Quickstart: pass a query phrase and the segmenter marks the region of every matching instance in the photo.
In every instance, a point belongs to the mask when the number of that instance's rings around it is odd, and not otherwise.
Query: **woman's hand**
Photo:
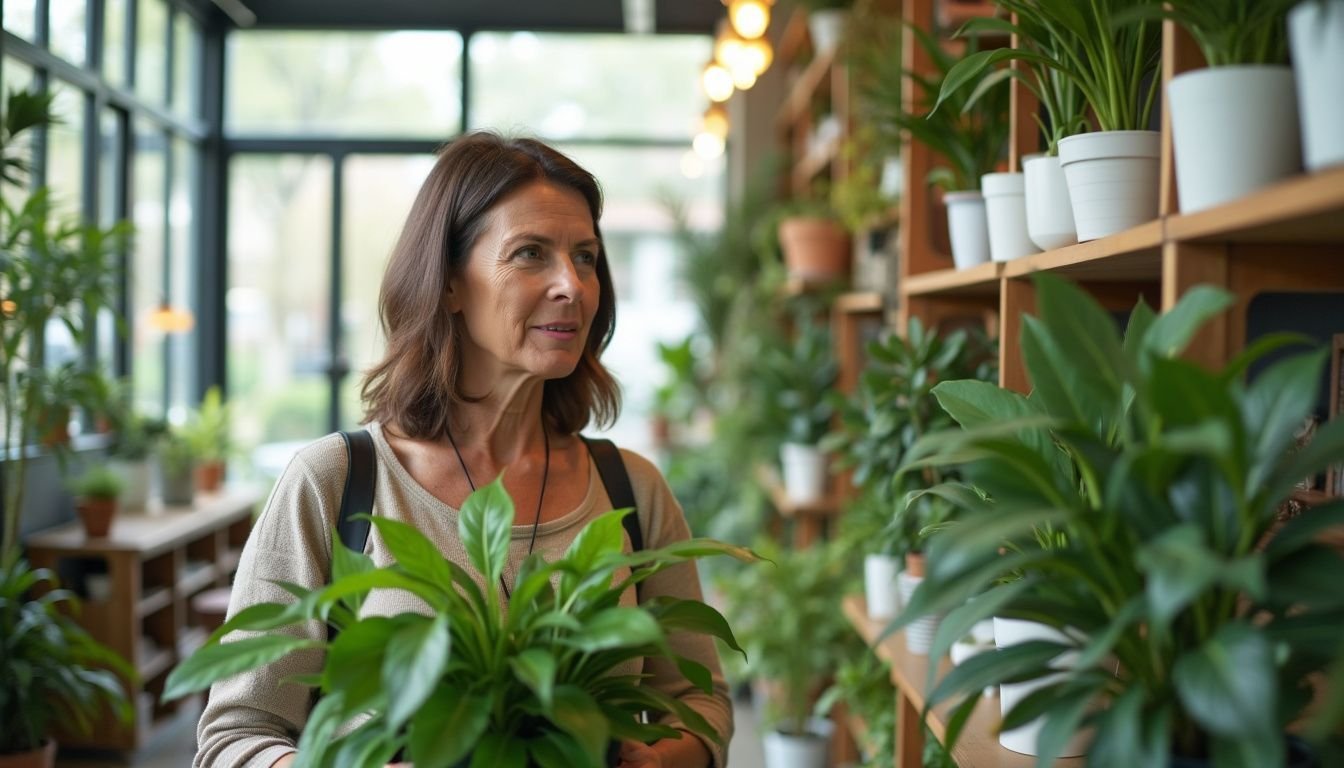
[[[619,757],[618,768],[662,768],[664,764],[661,754],[652,747],[636,741],[622,741]]]

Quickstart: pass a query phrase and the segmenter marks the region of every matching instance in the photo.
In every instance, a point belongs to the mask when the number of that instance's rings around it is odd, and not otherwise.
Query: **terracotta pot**
[[[202,492],[217,492],[222,485],[226,466],[224,461],[212,461],[199,463],[195,468],[195,488]]]
[[[62,406],[55,406],[38,412],[35,425],[38,435],[39,444],[45,448],[50,449],[69,444],[71,440],[69,430],[70,408]]]
[[[53,768],[55,763],[56,745],[54,740],[48,739],[46,743],[38,749],[22,753],[0,754],[0,768]]]
[[[914,577],[923,577],[925,574],[925,556],[919,552],[910,552],[905,555],[905,572]]]
[[[795,217],[782,220],[779,225],[778,236],[789,276],[809,282],[820,283],[844,280],[848,275],[851,252],[848,233],[834,220],[818,217]]]
[[[80,498],[77,503],[77,510],[88,538],[103,538],[107,536],[110,530],[113,519],[117,511],[118,504],[116,499],[96,498]]]

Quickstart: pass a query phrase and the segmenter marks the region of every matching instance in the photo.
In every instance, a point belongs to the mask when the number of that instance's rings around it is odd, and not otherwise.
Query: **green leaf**
[[[483,578],[485,584],[495,584],[499,579],[506,561],[511,530],[515,516],[513,503],[499,477],[489,484],[473,492],[462,505],[459,517],[459,536],[470,561]]]
[[[470,768],[527,768],[527,752],[525,743],[511,737],[507,734],[489,732],[484,734],[473,753]]]
[[[327,765],[326,754],[332,744],[337,731],[343,720],[341,714],[345,708],[345,702],[341,691],[320,698],[310,713],[297,746],[298,752],[294,764],[295,768],[322,768]]]
[[[675,661],[678,669],[684,678],[702,692],[706,694],[712,694],[713,690],[712,674],[707,667],[686,657],[676,656]]]
[[[516,678],[522,682],[536,695],[544,713],[549,717],[552,709],[553,691],[556,675],[556,661],[551,652],[542,648],[528,648],[508,660]]]
[[[1004,584],[997,585],[949,612],[939,623],[928,653],[929,658],[941,659],[957,641],[967,636],[978,622],[992,618],[1002,608],[1032,586],[1029,579],[1020,579]],[[936,665],[929,665],[931,674],[937,674]]]
[[[375,568],[372,559],[361,551],[352,550],[341,541],[339,531],[333,529],[332,554],[331,572],[333,581],[350,574],[370,571]],[[358,515],[357,518],[376,520],[385,518],[375,518],[369,515]]]
[[[1219,557],[1207,548],[1203,540],[1202,530],[1197,524],[1187,523],[1172,528],[1140,549],[1137,555],[1137,563],[1147,577],[1145,589],[1152,616],[1164,626],[1218,580],[1222,563]]]
[[[738,643],[727,621],[718,611],[702,602],[694,600],[685,600],[667,597],[658,597],[643,603],[641,607],[651,612],[666,632],[686,631],[701,634],[706,634],[721,640],[731,649],[744,653]]]
[[[579,533],[566,551],[563,559],[572,564],[575,570],[582,573],[589,571],[599,562],[610,556],[621,552],[624,538],[622,518],[633,512],[628,509],[606,512],[593,520]]]
[[[444,613],[431,618],[408,623],[391,636],[387,646],[382,668],[383,685],[389,699],[386,717],[389,730],[395,731],[410,719],[422,706],[436,687],[447,664],[451,647],[448,618]]]
[[[323,646],[320,641],[283,635],[264,635],[219,644],[205,645],[176,667],[167,678],[162,701],[170,701],[207,688],[214,682],[274,662],[297,650]]]
[[[1170,726],[1169,717],[1164,709],[1154,713],[1148,720],[1144,709],[1145,691],[1139,687],[1129,687],[1098,718],[1096,736],[1089,750],[1088,764],[1100,768],[1132,768],[1136,766],[1161,766],[1169,764],[1171,749]]]
[[[1294,554],[1303,547],[1313,543],[1321,532],[1336,527],[1344,527],[1344,500],[1337,500],[1314,508],[1288,521],[1270,540],[1264,551],[1266,557],[1271,563]]]
[[[1233,296],[1227,291],[1207,285],[1198,285],[1183,294],[1175,306],[1164,312],[1154,320],[1142,337],[1142,346],[1145,351],[1161,358],[1174,358],[1181,354],[1194,336],[1206,322],[1232,305]]]
[[[409,575],[433,585],[445,592],[454,592],[454,581],[452,572],[447,565],[445,557],[425,535],[411,525],[385,517],[372,517],[372,523],[377,527],[378,533],[398,564]]]
[[[583,750],[582,746],[570,735],[561,731],[547,730],[542,736],[529,742],[529,752],[540,768],[572,768],[589,764],[591,759]]]
[[[1276,688],[1273,653],[1262,631],[1242,623],[1224,625],[1203,646],[1177,658],[1172,670],[1172,679],[1179,698],[1186,711],[1204,728],[1211,733],[1233,737],[1253,737],[1266,731],[1277,732],[1278,718],[1272,693]]]
[[[1007,682],[1020,682],[1034,679],[1057,672],[1049,664],[1060,655],[1074,649],[1069,646],[1054,642],[1034,640],[997,650],[993,653],[984,653],[973,656],[952,668],[927,697],[926,706],[931,707],[957,693],[967,694],[986,687]]]
[[[561,638],[559,642],[587,653],[614,648],[638,646],[661,643],[665,638],[656,620],[643,610],[636,608],[617,607],[602,611],[583,623],[581,631],[570,636]]]
[[[1295,446],[1295,436],[1301,429],[1306,418],[1314,411],[1322,370],[1326,360],[1325,353],[1321,352],[1299,355],[1280,361],[1259,375],[1247,393],[1244,411],[1248,433],[1252,436],[1254,462],[1246,482],[1248,488],[1256,489],[1273,473],[1278,471],[1278,462],[1285,452]]]
[[[354,623],[342,631],[330,644],[323,670],[323,691],[343,691],[346,705],[352,708],[362,708],[384,695],[381,673],[384,663],[384,656],[391,640],[402,627],[412,623],[429,622],[426,617],[410,616],[395,618],[373,616]]]
[[[1052,340],[1050,346],[1056,349],[1061,363],[1066,363],[1059,371],[1084,413],[1091,413],[1091,418],[1084,424],[1097,425],[1100,418],[1104,429],[1115,416],[1112,412],[1122,393],[1122,378],[1128,368],[1116,323],[1106,311],[1080,288],[1049,273],[1038,273],[1034,276],[1040,317]]]
[[[409,735],[410,759],[419,768],[449,768],[471,752],[489,724],[490,707],[488,699],[464,695],[459,691],[450,690],[447,684],[437,686],[423,707],[411,719]]]
[[[605,716],[596,702],[579,687],[571,685],[562,685],[555,688],[553,722],[576,740],[595,765],[599,765],[604,756],[610,732]]]

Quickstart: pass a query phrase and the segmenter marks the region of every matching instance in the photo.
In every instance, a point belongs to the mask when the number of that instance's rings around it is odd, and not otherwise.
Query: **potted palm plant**
[[[441,557],[429,539],[407,524],[379,516],[370,518],[396,560],[380,569],[365,555],[334,544],[332,583],[317,590],[295,588],[295,602],[249,606],[220,627],[200,650],[171,671],[163,695],[168,700],[207,688],[212,682],[310,647],[325,650],[318,703],[310,715],[299,743],[298,766],[326,765],[359,754],[364,765],[383,765],[400,751],[417,765],[452,766],[474,753],[474,765],[493,754],[491,765],[565,765],[592,768],[606,764],[609,740],[675,738],[681,734],[668,726],[637,721],[637,712],[672,713],[693,732],[713,741],[721,740],[705,720],[678,700],[638,684],[639,677],[612,673],[634,658],[654,657],[672,660],[700,689],[710,688],[710,673],[703,667],[674,653],[666,641],[669,631],[709,633],[736,650],[740,647],[720,613],[698,601],[661,598],[633,607],[620,606],[620,596],[661,569],[706,555],[725,554],[752,562],[752,552],[707,539],[692,539],[658,549],[622,554],[622,510],[607,513],[584,527],[564,556],[552,563],[532,554],[520,566],[517,584],[504,606],[497,591],[478,586],[498,582],[506,560],[515,507],[498,479],[472,494],[462,506],[458,532],[477,576]],[[359,615],[359,605],[372,589],[403,589],[430,605],[430,615],[409,613],[390,618]],[[340,632],[329,641],[267,631],[314,621],[328,621]],[[235,630],[251,631],[254,635],[225,642]],[[336,731],[358,714],[358,727]]]
[[[222,484],[227,458],[232,449],[230,430],[230,411],[218,386],[211,386],[205,393],[199,406],[188,421],[180,430],[181,435],[191,446],[194,459],[195,489],[203,492],[216,492]]]
[[[780,460],[785,491],[792,502],[803,504],[814,503],[826,496],[828,472],[825,453],[820,445],[829,428],[834,411],[829,395],[836,381],[838,366],[832,354],[829,329],[814,317],[815,311],[804,306],[796,312],[792,340],[777,337],[763,352],[758,371],[765,407],[779,434]]]
[[[106,538],[118,510],[118,499],[125,486],[124,478],[110,467],[95,464],[70,480],[69,487],[76,498],[76,508],[88,538]]]
[[[928,576],[897,625],[925,612],[951,609],[934,651],[944,649],[961,629],[992,615],[1041,622],[1059,631],[1057,639],[1026,642],[963,662],[929,694],[929,706],[959,693],[972,703],[989,683],[1050,679],[1005,715],[1005,729],[1044,715],[1037,748],[1046,764],[1081,725],[1096,729],[1089,760],[1097,764],[1260,766],[1296,765],[1297,744],[1284,738],[1284,727],[1306,713],[1312,676],[1342,663],[1337,634],[1341,605],[1334,586],[1344,575],[1344,558],[1314,539],[1317,532],[1344,521],[1344,502],[1324,504],[1280,526],[1275,513],[1297,482],[1344,454],[1344,421],[1329,422],[1300,450],[1294,436],[1315,402],[1325,355],[1315,352],[1282,356],[1247,384],[1243,374],[1253,362],[1297,339],[1265,338],[1217,371],[1178,358],[1200,327],[1230,304],[1230,297],[1216,288],[1196,288],[1160,317],[1140,302],[1122,339],[1108,313],[1076,287],[1045,274],[1036,279],[1039,318],[1025,318],[1023,355],[1035,389],[1029,397],[967,381],[940,384],[934,393],[964,428],[928,438],[914,450],[913,467],[956,465],[981,495],[963,497],[958,514],[965,522],[933,536]],[[1073,674],[1053,678],[1060,654],[1076,654]],[[1047,547],[1036,542],[1043,526],[1060,533]]]

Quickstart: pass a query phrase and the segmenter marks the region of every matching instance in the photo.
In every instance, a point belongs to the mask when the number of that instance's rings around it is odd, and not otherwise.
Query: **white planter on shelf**
[[[765,768],[824,768],[827,764],[830,739],[834,727],[831,721],[821,718],[813,718],[808,721],[808,734],[788,734],[773,729],[763,736]]]
[[[1039,154],[1026,157],[1023,164],[1028,235],[1032,242],[1042,250],[1051,250],[1077,244],[1078,238],[1066,179],[1058,157]]]
[[[1288,13],[1288,27],[1291,53],[1294,67],[1301,127],[1302,154],[1306,168],[1313,171],[1344,163],[1344,75],[1344,0],[1305,0]]]
[[[927,655],[941,620],[941,616],[929,615],[915,620],[907,625],[904,630],[907,652],[917,655]],[[902,606],[909,605],[911,597],[923,579],[923,575],[912,575],[908,569],[898,575]]]
[[[992,173],[981,176],[981,191],[985,200],[991,260],[1000,262],[1039,252],[1039,248],[1030,240],[1027,229],[1025,190],[1025,178],[1023,173]]]
[[[992,620],[981,620],[974,625],[968,635],[954,642],[949,650],[949,656],[953,665],[958,665],[971,658],[982,653],[995,650],[994,627]],[[996,697],[998,691],[997,686],[987,686],[983,691],[983,697],[988,698]]]
[[[898,581],[898,574],[900,570],[900,559],[889,555],[870,554],[865,557],[864,566],[866,610],[868,617],[875,619],[890,619],[898,613],[900,608],[900,597]]]
[[[944,199],[948,214],[949,233],[954,263],[957,269],[966,269],[988,261],[990,257],[990,250],[987,219],[984,198],[979,191],[959,191],[946,193]]]
[[[820,54],[829,53],[835,50],[843,38],[846,24],[848,19],[848,13],[841,9],[823,9],[810,12],[807,18],[807,24],[813,47],[816,53]]]
[[[121,510],[145,510],[148,505],[151,483],[151,473],[150,464],[147,459],[132,460],[122,459],[111,459],[109,468],[124,480],[124,487],[118,499]]]
[[[1104,131],[1066,137],[1059,142],[1059,155],[1066,177],[1079,241],[1083,242],[1107,236],[1156,219],[1158,214],[1160,134],[1154,131]]]
[[[817,446],[792,443],[786,443],[781,446],[781,458],[783,481],[786,495],[791,502],[798,504],[810,504],[821,500],[825,497],[827,471],[825,455]]]
[[[1066,636],[1052,627],[1035,622],[995,617],[993,621],[996,645],[1000,649],[1035,640],[1070,642]],[[1077,652],[1065,652],[1051,662],[1051,667],[1064,670],[1058,673],[1022,683],[1003,684],[999,687],[1001,712],[1005,717],[1016,704],[1033,691],[1064,678],[1076,662],[1078,656]],[[998,742],[1007,749],[1026,755],[1036,755],[1039,733],[1045,722],[1043,716],[1014,729],[1000,733]],[[1075,734],[1065,745],[1059,757],[1073,757],[1085,754],[1093,736],[1092,730],[1083,730]]]
[[[1300,171],[1299,126],[1292,71],[1289,67],[1264,65],[1208,68],[1184,73],[1172,79],[1168,86],[1180,212],[1191,213],[1231,201]]]

